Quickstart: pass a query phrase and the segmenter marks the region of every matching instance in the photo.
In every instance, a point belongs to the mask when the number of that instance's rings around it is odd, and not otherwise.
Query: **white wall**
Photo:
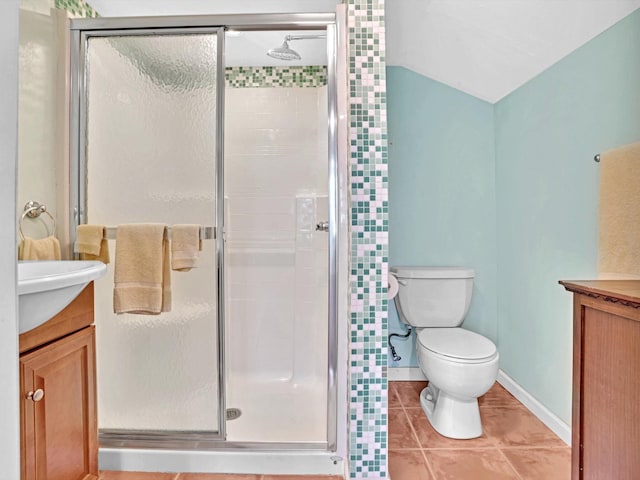
[[[18,66],[18,0],[1,0],[0,5],[0,79],[0,223],[3,232],[0,236],[0,439],[0,480],[15,480],[19,478],[19,422],[17,348],[17,325],[15,217],[16,193],[17,124]]]
[[[21,3],[19,27],[20,50],[19,115],[19,158],[17,214],[22,214],[24,205],[27,201],[34,200],[45,204],[54,217],[56,213],[56,183],[55,160],[57,149],[56,132],[57,76],[58,57],[57,52],[57,34],[55,17],[51,10],[50,0],[34,0]],[[44,216],[45,221],[25,219],[23,226],[24,233],[38,238],[45,236],[50,225],[49,218]]]

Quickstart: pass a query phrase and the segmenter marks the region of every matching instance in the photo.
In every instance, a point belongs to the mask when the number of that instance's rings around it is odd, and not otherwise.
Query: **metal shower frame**
[[[205,432],[109,431],[100,433],[100,447],[121,447],[204,450],[209,449],[310,450],[336,451],[338,431],[337,405],[338,319],[338,149],[337,76],[336,67],[338,34],[335,13],[298,13],[292,14],[211,15],[197,16],[100,18],[71,20],[71,104],[70,143],[70,240],[75,242],[75,226],[86,222],[87,213],[86,102],[86,47],[89,38],[123,35],[152,35],[196,33],[215,33],[217,37],[217,64],[216,153],[216,209],[215,232],[218,298],[217,320],[218,374],[219,393],[218,432]],[[225,310],[224,279],[224,204],[221,200],[224,196],[224,95],[225,81],[224,34],[226,30],[245,31],[286,30],[315,30],[326,29],[327,36],[328,154],[329,250],[327,404],[327,441],[310,443],[240,442],[226,442]]]

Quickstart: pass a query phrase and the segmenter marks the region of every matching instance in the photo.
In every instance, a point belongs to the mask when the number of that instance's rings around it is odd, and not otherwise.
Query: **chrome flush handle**
[[[316,226],[315,230],[318,231],[328,232],[329,230],[329,223],[328,221],[324,221],[316,224]]]

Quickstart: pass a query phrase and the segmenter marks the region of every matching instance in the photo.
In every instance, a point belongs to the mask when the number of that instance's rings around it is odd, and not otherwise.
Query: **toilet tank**
[[[430,327],[456,327],[461,325],[469,309],[472,294],[473,280],[475,275],[472,269],[457,267],[411,267],[399,266],[390,268],[390,272],[398,278],[399,290],[395,301],[401,321],[406,324],[419,328]]]

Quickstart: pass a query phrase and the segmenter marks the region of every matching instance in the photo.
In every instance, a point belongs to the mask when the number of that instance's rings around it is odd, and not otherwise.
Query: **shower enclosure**
[[[202,241],[199,269],[172,273],[173,310],[157,316],[112,314],[113,270],[95,284],[100,445],[106,449],[140,448],[206,451],[229,449],[335,451],[337,432],[337,358],[338,178],[336,124],[336,27],[334,14],[293,14],[184,17],[82,19],[72,21],[71,226],[87,223],[116,227],[128,223],[201,224],[214,234]],[[288,35],[322,43],[322,62],[291,67],[276,59],[249,60],[240,44],[262,44],[265,36],[282,39]],[[118,246],[113,238],[108,241],[114,259]]]

